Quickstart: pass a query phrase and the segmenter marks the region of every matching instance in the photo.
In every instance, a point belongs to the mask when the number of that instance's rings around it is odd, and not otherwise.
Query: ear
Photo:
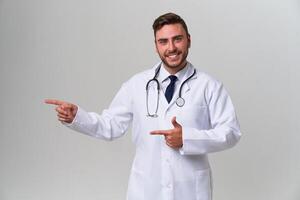
[[[192,47],[191,46],[191,37],[189,33],[187,38],[188,40],[188,48]]]
[[[154,40],[155,47],[155,51],[158,53],[159,53],[158,50],[156,41],[156,37]]]

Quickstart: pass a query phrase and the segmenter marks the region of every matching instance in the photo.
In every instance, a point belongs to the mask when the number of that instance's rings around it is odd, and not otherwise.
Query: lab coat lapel
[[[191,87],[191,84],[192,80],[196,79],[197,77],[197,71],[196,74],[190,79],[182,86],[182,90],[181,94],[184,99],[185,94],[190,91]],[[183,78],[182,82],[184,81],[194,73],[195,68],[190,64],[191,66],[188,70],[185,77]],[[177,98],[179,95],[179,88],[178,91],[178,93],[177,96],[178,94]]]
[[[162,112],[164,115],[169,106],[169,103],[168,103],[163,90],[161,88],[160,91],[160,104],[162,111]]]

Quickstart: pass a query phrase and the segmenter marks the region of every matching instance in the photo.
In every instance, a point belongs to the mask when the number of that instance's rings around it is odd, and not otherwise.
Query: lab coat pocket
[[[211,200],[212,198],[212,192],[211,177],[211,173],[210,169],[207,169],[203,170],[198,170],[195,172],[196,182],[196,188],[197,200]]]
[[[143,172],[141,171],[139,171],[134,168],[131,171],[130,177],[127,194],[127,200],[140,200],[144,199],[144,179]]]
[[[199,129],[208,129],[209,127],[209,116],[208,107],[205,105],[189,105],[182,109],[180,116],[180,121],[184,124],[182,125],[186,126]]]

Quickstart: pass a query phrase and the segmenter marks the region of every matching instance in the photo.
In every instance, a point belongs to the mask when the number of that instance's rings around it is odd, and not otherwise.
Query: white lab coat
[[[125,133],[132,121],[132,140],[136,147],[136,150],[128,186],[127,200],[212,200],[212,184],[210,166],[206,154],[227,149],[235,145],[241,136],[237,119],[231,100],[222,84],[208,75],[198,70],[195,76],[183,85],[182,96],[185,100],[185,105],[179,108],[175,103],[180,87],[176,88],[172,101],[168,105],[163,92],[160,92],[158,118],[146,117],[146,83],[153,78],[156,65],[152,69],[139,73],[123,84],[113,100],[109,108],[103,111],[102,115],[85,111],[79,107],[76,117],[68,127],[91,136],[107,140],[112,140],[121,136]],[[178,150],[168,147],[163,136],[149,135],[150,130],[172,129],[171,119],[173,115],[177,117],[177,122],[183,126],[183,147]],[[149,103],[150,112],[155,110],[157,89],[155,85],[150,84]],[[187,68],[183,81],[193,73],[194,67],[188,62]]]

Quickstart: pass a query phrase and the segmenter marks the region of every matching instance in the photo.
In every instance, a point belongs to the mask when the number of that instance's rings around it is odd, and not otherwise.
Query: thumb
[[[176,120],[176,116],[174,116],[171,121],[174,127],[176,128],[180,128],[181,126]]]

